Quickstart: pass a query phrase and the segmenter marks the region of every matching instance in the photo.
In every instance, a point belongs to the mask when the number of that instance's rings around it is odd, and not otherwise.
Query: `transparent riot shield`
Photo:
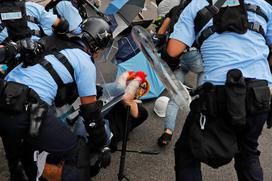
[[[153,68],[168,91],[173,101],[175,101],[178,106],[179,106],[181,110],[189,111],[189,105],[191,101],[191,97],[188,91],[185,86],[181,82],[177,80],[174,74],[169,67],[166,62],[161,59],[157,52],[153,43],[151,35],[147,30],[140,26],[134,26],[132,29],[132,36],[134,40],[137,44]]]

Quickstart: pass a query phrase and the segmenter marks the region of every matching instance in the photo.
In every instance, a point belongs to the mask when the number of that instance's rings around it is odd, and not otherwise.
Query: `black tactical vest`
[[[0,32],[5,28],[7,28],[8,36],[7,41],[11,40],[15,42],[22,39],[29,38],[33,35],[40,37],[44,35],[44,33],[42,29],[39,25],[39,22],[37,18],[30,16],[27,15],[26,12],[25,2],[21,1],[11,1],[5,0],[7,1],[0,1],[0,15],[1,13],[0,20],[1,18],[0,27]],[[39,30],[32,30],[27,26],[27,22],[31,22],[35,24],[36,24],[40,27]]]
[[[73,82],[71,83],[64,84],[64,83],[61,78],[53,67],[51,63],[45,59],[41,58],[37,63],[38,63],[46,69],[52,77],[58,86],[58,89],[56,97],[54,102],[56,107],[60,107],[66,104],[72,104],[78,97],[77,87],[75,82],[74,71],[73,67],[72,66],[68,60],[60,51],[64,49],[71,48],[77,48],[82,49],[82,46],[68,39],[65,39],[54,36],[50,36],[52,37],[43,37],[38,41],[42,41],[45,46],[45,51],[42,57],[46,56],[46,55],[51,54],[55,56],[65,67],[69,72],[73,79]]]
[[[225,0],[217,0],[217,6],[219,1],[221,1],[219,8],[212,4],[211,0],[207,0],[209,1],[209,5],[204,7],[198,12],[196,17],[194,21],[195,25],[195,34],[197,35],[201,31],[200,35],[196,41],[198,48],[200,48],[203,42],[211,35],[216,32],[220,34],[226,31],[233,32],[240,34],[244,34],[249,30],[254,31],[261,34],[265,39],[265,34],[263,29],[260,23],[256,22],[248,22],[248,16],[247,12],[249,11],[254,13],[258,16],[262,17],[268,23],[268,17],[265,13],[259,6],[252,4],[245,4],[243,0],[239,0],[240,5],[231,7],[221,7]],[[213,25],[205,28],[202,32],[202,28],[213,18]]]

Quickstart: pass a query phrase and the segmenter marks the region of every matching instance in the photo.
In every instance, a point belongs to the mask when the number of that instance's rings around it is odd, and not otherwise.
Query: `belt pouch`
[[[233,69],[229,71],[228,70],[227,77],[225,87],[227,109],[227,111],[231,121],[232,126],[244,126],[246,123],[246,84],[243,76],[241,71],[237,69]]]
[[[251,80],[247,82],[247,99],[246,97],[247,105],[247,109],[248,113],[252,115],[268,112],[270,108],[270,98],[271,100],[270,90],[267,84],[267,81],[263,80]]]
[[[8,112],[12,112],[17,113],[22,112],[26,110],[25,107],[27,101],[27,97],[29,88],[26,86],[25,85],[14,82],[8,82],[6,85],[0,98],[0,108]]]
[[[217,102],[216,93],[216,89],[214,85],[208,82],[207,82],[198,88],[197,89],[197,93],[195,94],[199,94],[199,99],[197,104],[192,103],[190,106],[192,110],[196,111],[197,112],[201,112],[211,117],[216,117],[217,115]]]
[[[217,115],[217,108],[216,97],[216,93],[214,92],[206,92],[201,95],[200,94],[201,105],[202,103],[202,108],[201,112],[202,112],[206,115],[210,116],[211,117],[216,117]]]

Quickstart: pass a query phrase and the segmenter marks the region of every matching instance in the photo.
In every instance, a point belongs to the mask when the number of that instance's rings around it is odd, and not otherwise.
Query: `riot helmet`
[[[81,35],[82,41],[83,41],[88,44],[89,47],[91,52],[92,53],[96,52],[99,49],[105,48],[108,44],[112,38],[112,33],[110,29],[110,25],[108,24],[106,20],[105,20],[101,17],[91,17],[83,21],[83,22],[81,26],[82,31]]]

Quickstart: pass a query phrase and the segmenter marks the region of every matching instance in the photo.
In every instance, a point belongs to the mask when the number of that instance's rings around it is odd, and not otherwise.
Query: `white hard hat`
[[[166,113],[167,106],[170,99],[169,98],[165,96],[162,96],[158,98],[155,102],[154,108],[154,112],[160,117],[165,117]]]

